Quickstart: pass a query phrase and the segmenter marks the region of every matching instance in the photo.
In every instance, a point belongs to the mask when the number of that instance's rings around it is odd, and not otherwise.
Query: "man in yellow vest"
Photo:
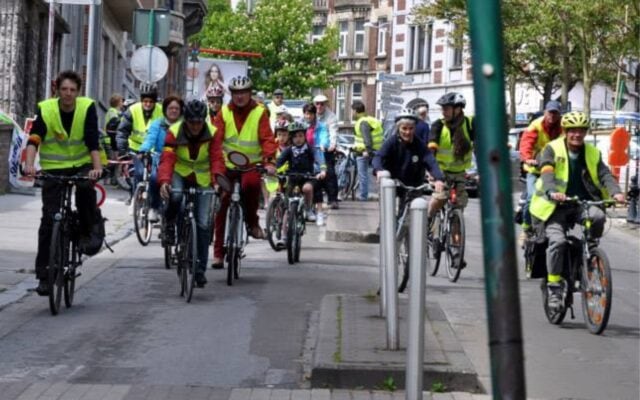
[[[583,112],[571,112],[562,116],[561,125],[566,134],[548,143],[542,151],[539,163],[541,174],[537,182],[530,206],[531,215],[544,223],[544,231],[549,241],[547,251],[547,270],[548,306],[556,309],[562,306],[562,294],[566,284],[562,277],[565,249],[567,245],[566,231],[579,221],[579,211],[574,207],[568,207],[562,204],[568,197],[597,200],[609,198],[609,193],[618,202],[623,203],[625,198],[609,169],[602,161],[601,155],[598,149],[584,140],[589,127],[589,120]],[[590,208],[589,213],[592,219],[591,232],[592,238],[598,238],[602,236],[606,216],[602,209],[594,206]]]
[[[251,97],[252,81],[247,76],[237,76],[230,81],[228,88],[231,93],[231,103],[223,106],[213,122],[217,130],[217,135],[221,135],[228,177],[233,178],[240,176],[242,197],[249,234],[255,238],[264,239],[264,233],[259,224],[258,215],[259,199],[261,188],[261,175],[256,169],[243,172],[235,170],[235,166],[227,158],[227,154],[233,151],[240,152],[247,156],[251,164],[262,163],[270,175],[275,174],[274,158],[278,147],[272,131],[267,111],[265,107],[255,102]],[[214,258],[211,266],[216,269],[223,268],[223,262],[224,250],[223,246],[226,220],[226,214],[230,200],[229,193],[224,193],[221,200],[221,207],[215,218]]]
[[[148,128],[153,120],[163,117],[162,106],[157,103],[158,98],[157,87],[155,84],[149,84],[145,83],[140,86],[140,102],[133,104],[125,111],[119,124],[116,138],[118,150],[122,156],[128,152],[137,153],[145,138]],[[134,175],[131,190],[132,196],[138,183],[142,180],[143,170],[143,165],[140,157],[134,157]]]
[[[216,176],[224,174],[225,170],[221,138],[216,132],[216,128],[210,122],[208,116],[208,107],[204,102],[197,100],[192,100],[185,105],[184,114],[184,121],[179,121],[170,126],[165,137],[165,142],[158,171],[158,178],[161,196],[165,199],[170,199],[168,207],[166,211],[167,229],[165,241],[172,245],[175,240],[175,221],[182,202],[182,193],[172,193],[172,189],[182,189],[186,187],[194,187],[206,189],[213,187],[217,189]],[[208,255],[208,250],[211,239],[212,195],[208,194],[202,194],[197,197],[196,210],[197,232],[197,256],[198,260],[197,271],[195,278],[198,287],[203,287],[207,282],[205,277]]]
[[[381,122],[365,113],[365,106],[362,101],[356,100],[352,104],[353,119],[356,120],[354,127],[355,138],[354,149],[359,155],[356,159],[357,165],[359,185],[359,193],[356,200],[363,201],[368,201],[369,166],[376,152],[381,148],[383,141],[383,130]]]
[[[522,227],[524,232],[530,230],[531,224],[531,219],[528,207],[535,189],[535,183],[539,175],[539,171],[537,167],[538,162],[537,157],[548,142],[555,139],[561,135],[562,129],[560,125],[561,119],[561,105],[558,101],[552,100],[545,104],[544,115],[533,120],[526,130],[524,131],[520,140],[519,150],[521,160],[524,164],[523,168],[527,171],[526,184],[526,203],[523,207],[523,220]]]
[[[41,169],[47,173],[57,175],[69,175],[84,174],[95,180],[101,176],[102,170],[97,113],[94,101],[86,97],[79,97],[82,81],[80,75],[73,71],[64,71],[56,78],[55,83],[57,97],[42,101],[38,105],[37,117],[31,130],[27,146],[25,174],[32,175],[36,173],[34,162],[36,154],[39,150]],[[38,250],[35,263],[36,276],[39,282],[36,292],[41,295],[49,295],[47,264],[49,260],[49,252],[54,216],[59,211],[60,192],[64,187],[57,182],[45,181],[42,188],[42,217],[38,235]],[[97,218],[96,195],[92,181],[78,182],[76,189],[76,205],[81,219],[82,235],[87,237]]]

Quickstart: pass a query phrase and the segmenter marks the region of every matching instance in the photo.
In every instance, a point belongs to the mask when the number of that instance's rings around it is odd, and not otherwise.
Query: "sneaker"
[[[212,261],[211,269],[223,269],[224,267],[222,258],[214,257]]]
[[[148,218],[150,222],[158,222],[159,220],[159,216],[156,210],[152,208],[150,210],[149,208],[149,213]]]
[[[330,203],[330,209],[336,210],[339,209],[339,205],[337,201],[334,201]]]
[[[256,239],[265,239],[265,235],[262,229],[259,225],[257,225],[250,228],[249,231],[250,236]]]
[[[548,290],[547,304],[549,308],[557,310],[563,307],[563,296],[564,292],[563,283],[565,282],[559,282],[555,283],[547,283],[547,292]]]
[[[40,279],[38,285],[35,289],[36,293],[41,296],[48,296],[50,292],[49,291],[49,287],[48,283],[46,279]]]
[[[306,220],[309,222],[315,222],[317,219],[315,210],[311,209],[310,208],[307,212],[307,215]]]
[[[282,250],[286,247],[285,243],[286,241],[286,237],[283,237],[283,238],[277,241],[276,244],[276,249],[278,250]]]
[[[323,212],[318,212],[317,215],[316,221],[316,225],[319,227],[323,226],[325,223],[325,217]]]
[[[207,280],[204,274],[205,273],[196,273],[195,279],[196,285],[198,288],[202,288],[207,284]]]

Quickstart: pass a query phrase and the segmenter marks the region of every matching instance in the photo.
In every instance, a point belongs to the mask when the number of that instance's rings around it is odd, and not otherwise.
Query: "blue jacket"
[[[403,143],[396,134],[392,134],[383,144],[381,148],[375,155],[372,161],[374,173],[381,170],[386,170],[390,172],[392,179],[397,179],[409,186],[419,186],[424,182],[425,170],[436,180],[444,180],[444,176],[439,167],[432,153],[418,137],[414,135],[414,140],[409,144]]]
[[[314,141],[314,147],[318,148],[322,147],[325,151],[329,147],[330,143],[329,133],[325,124],[316,120],[315,125],[308,128],[307,135],[309,134],[309,130],[313,129]]]
[[[416,130],[415,135],[423,141],[424,143],[428,143],[429,139],[430,129],[430,127],[428,123],[422,120],[419,120],[416,125]]]
[[[148,130],[144,141],[139,150],[141,152],[149,152],[153,150],[156,153],[161,153],[163,148],[167,130],[170,127],[165,118],[158,118],[151,123]]]

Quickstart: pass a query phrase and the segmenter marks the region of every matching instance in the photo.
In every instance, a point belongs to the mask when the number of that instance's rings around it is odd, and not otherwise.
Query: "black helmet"
[[[418,119],[418,118],[414,110],[409,108],[404,108],[395,115],[394,122],[398,123],[397,122],[402,119],[410,119],[417,123]]]
[[[157,85],[153,83],[142,83],[139,88],[140,96],[141,100],[145,98],[150,98],[154,100],[152,101],[157,101],[158,96]]]
[[[308,129],[307,128],[306,124],[303,123],[298,121],[293,121],[295,122],[290,123],[287,128],[290,136],[292,136],[297,132],[304,132]]]
[[[194,99],[189,101],[185,106],[184,111],[184,119],[187,121],[204,121],[206,118],[208,109],[206,104],[199,100]]]
[[[246,76],[237,76],[233,78],[232,78],[227,88],[231,91],[237,91],[248,90],[252,88],[253,86],[252,82],[250,78]]]
[[[455,92],[449,92],[440,97],[436,103],[441,106],[449,105],[454,106],[459,106],[463,108],[466,106],[466,101],[463,96],[459,93]]]

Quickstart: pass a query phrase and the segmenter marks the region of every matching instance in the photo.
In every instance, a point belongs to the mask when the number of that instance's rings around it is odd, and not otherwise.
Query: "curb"
[[[325,240],[329,241],[350,242],[375,243],[379,243],[379,236],[376,232],[362,231],[356,231],[325,229]]]

